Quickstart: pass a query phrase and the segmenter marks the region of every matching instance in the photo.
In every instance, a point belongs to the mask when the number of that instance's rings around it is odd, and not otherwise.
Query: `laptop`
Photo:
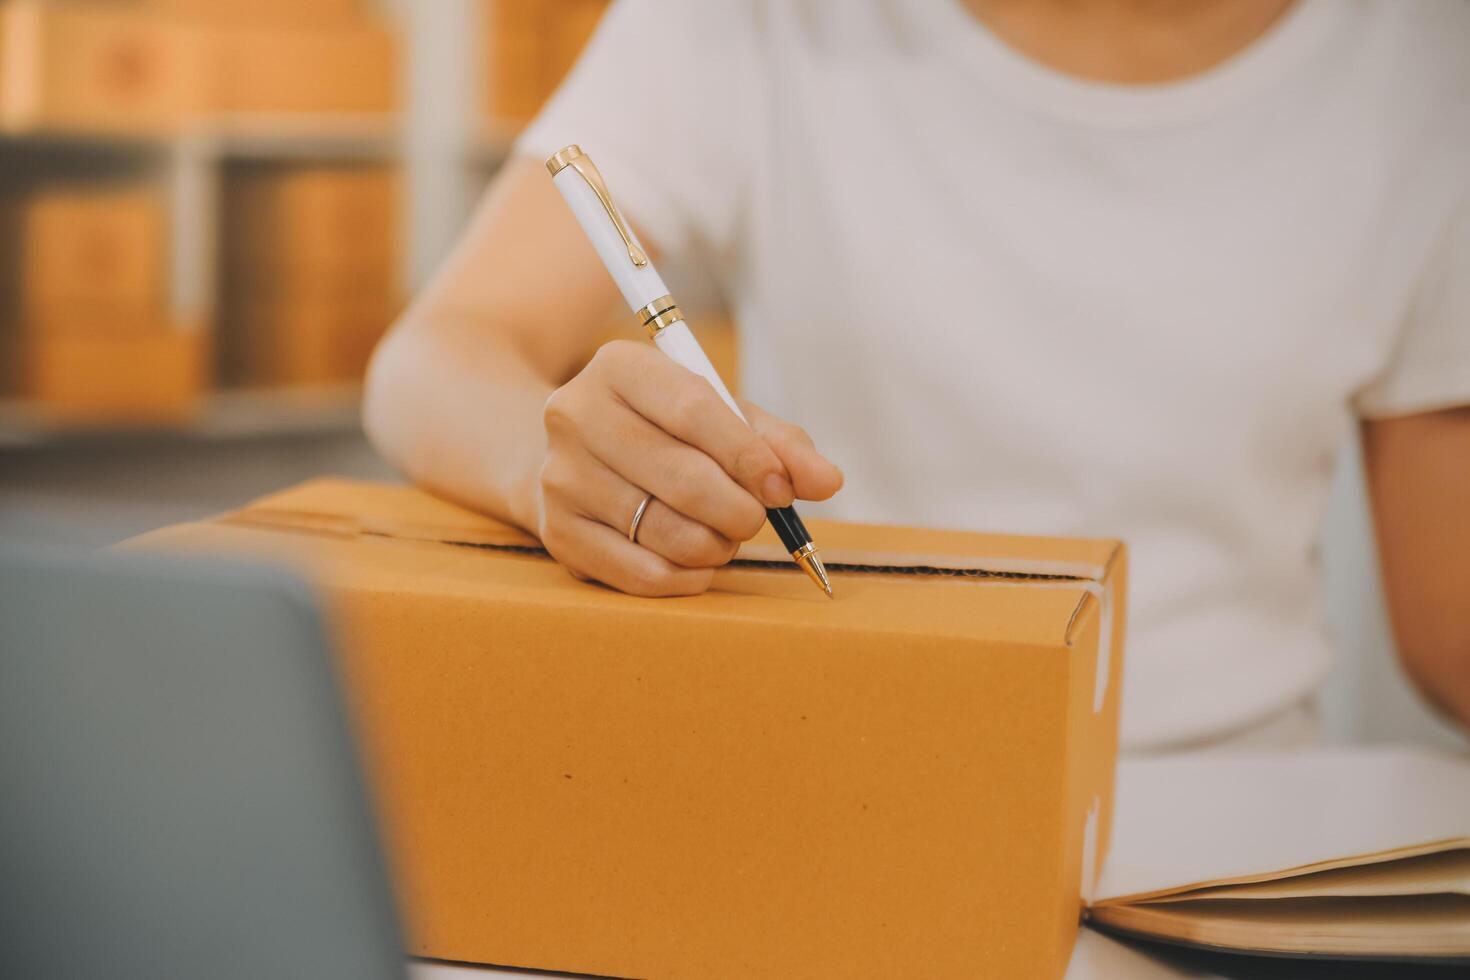
[[[322,627],[305,587],[281,571],[196,560],[144,556],[46,557],[0,554],[0,977],[163,978],[366,980],[407,976],[389,881]]]

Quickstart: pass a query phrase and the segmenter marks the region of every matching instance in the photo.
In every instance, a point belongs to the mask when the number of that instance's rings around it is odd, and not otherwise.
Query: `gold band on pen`
[[[554,177],[568,166],[572,165],[573,161],[586,156],[577,144],[570,144],[555,153],[547,159],[546,166],[551,176]]]
[[[636,315],[641,325],[647,330],[649,338],[653,339],[665,328],[685,318],[671,295],[665,295],[656,299],[637,311]]]

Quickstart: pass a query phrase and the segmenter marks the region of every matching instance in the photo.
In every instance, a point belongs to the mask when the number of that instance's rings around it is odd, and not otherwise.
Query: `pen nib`
[[[814,550],[794,559],[812,580],[816,584],[823,590],[829,599],[834,596],[828,575],[822,562]]]

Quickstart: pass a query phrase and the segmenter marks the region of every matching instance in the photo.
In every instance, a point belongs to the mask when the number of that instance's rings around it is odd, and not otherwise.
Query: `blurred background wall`
[[[559,81],[607,6],[602,0],[0,0],[0,541],[40,541],[94,547],[161,524],[208,514],[320,472],[392,479],[360,435],[357,408],[363,367],[376,338],[446,252],[517,132]],[[1329,618],[1343,652],[1321,704],[1328,731],[1336,741],[1459,740],[1425,711],[1392,659],[1355,446],[1345,447],[1323,538]],[[705,340],[733,374],[735,335],[709,316]]]

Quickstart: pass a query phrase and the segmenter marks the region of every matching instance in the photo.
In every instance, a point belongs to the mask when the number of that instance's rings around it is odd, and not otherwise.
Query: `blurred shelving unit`
[[[397,162],[403,157],[401,134],[394,118],[284,115],[232,116],[195,124],[170,141],[167,177],[173,222],[172,306],[177,323],[211,323],[215,314],[217,245],[221,238],[220,182],[223,167],[232,162],[290,163]],[[281,396],[289,404],[289,392]]]
[[[23,399],[0,400],[0,450],[53,445],[57,443],[83,444],[122,437],[227,441],[277,436],[334,435],[355,432],[359,427],[358,408],[362,389],[356,383],[284,388],[215,390],[206,395],[197,413],[165,423],[126,422],[113,425],[78,426],[52,420]]]
[[[94,1],[0,0],[1,59],[24,49],[27,58],[0,77],[0,212],[31,206],[35,192],[73,194],[108,188],[139,189],[161,203],[165,224],[160,329],[177,336],[191,335],[204,386],[187,410],[81,414],[36,397],[32,348],[50,342],[49,330],[107,330],[108,315],[90,315],[82,329],[53,314],[42,331],[24,295],[23,277],[33,275],[29,255],[0,248],[0,259],[16,268],[0,271],[0,287],[9,282],[11,297],[0,296],[0,370],[12,390],[0,389],[0,448],[38,447],[146,434],[162,438],[208,439],[353,432],[357,429],[360,382],[258,388],[220,387],[212,357],[221,298],[218,263],[223,236],[223,184],[230,169],[258,165],[282,168],[374,164],[400,169],[406,159],[400,85],[406,66],[392,39],[418,4],[405,3],[398,12],[372,0],[305,0],[300,4],[256,4],[217,0],[131,0],[128,4]],[[372,94],[364,97],[339,82],[326,98],[353,111],[228,111],[212,102],[216,83],[203,66],[239,33],[293,32],[325,42],[330,54],[354,68],[361,61]],[[288,102],[297,94],[278,80],[303,69],[286,64],[259,68],[277,75],[261,89],[263,101]],[[230,99],[252,98],[251,86],[231,83]],[[121,374],[138,367],[122,358],[115,368]],[[341,53],[353,44],[367,59]],[[125,344],[114,338],[110,346],[125,354]],[[17,238],[16,249],[34,244]]]
[[[239,115],[216,118],[192,127],[184,135],[214,158],[285,160],[397,160],[403,155],[400,129],[392,117],[367,118],[347,115],[307,115],[273,114],[269,115]]]
[[[401,131],[393,117],[234,116],[190,124],[174,134],[102,134],[62,130],[0,131],[0,151],[27,152],[52,160],[68,157],[84,160],[92,170],[117,166],[110,161],[123,159],[162,189],[168,203],[169,239],[168,307],[175,330],[207,330],[216,315],[216,252],[221,235],[220,183],[224,166],[236,162],[284,163],[399,162],[404,156]],[[49,420],[43,410],[19,398],[0,399],[0,449],[111,437],[126,432],[201,439],[352,432],[358,427],[359,383],[305,387],[206,391],[198,411],[175,420],[94,424]]]
[[[484,186],[510,154],[516,134],[572,62],[606,6],[604,0],[306,0],[297,6],[271,2],[262,6],[294,16],[311,8],[359,8],[399,36],[395,112],[194,111],[169,123],[154,113],[84,111],[58,125],[5,115],[5,93],[0,91],[0,157],[41,159],[46,167],[132,174],[160,194],[167,210],[166,309],[171,329],[198,333],[207,352],[221,315],[220,268],[226,179],[240,168],[385,164],[403,174],[398,276],[404,297],[421,285],[455,239]],[[221,387],[211,368],[208,386],[193,411],[149,421],[72,422],[0,388],[0,450],[147,432],[160,438],[205,439],[350,432],[356,428],[360,383],[237,388]],[[120,4],[91,0],[0,0],[0,18],[8,7],[26,6],[48,11],[107,10],[117,24]],[[176,17],[182,11],[230,7],[232,0],[129,0]],[[138,52],[125,48],[115,67],[134,72]],[[0,160],[0,198],[5,190],[5,160]],[[173,78],[168,70],[158,69],[158,79]]]

